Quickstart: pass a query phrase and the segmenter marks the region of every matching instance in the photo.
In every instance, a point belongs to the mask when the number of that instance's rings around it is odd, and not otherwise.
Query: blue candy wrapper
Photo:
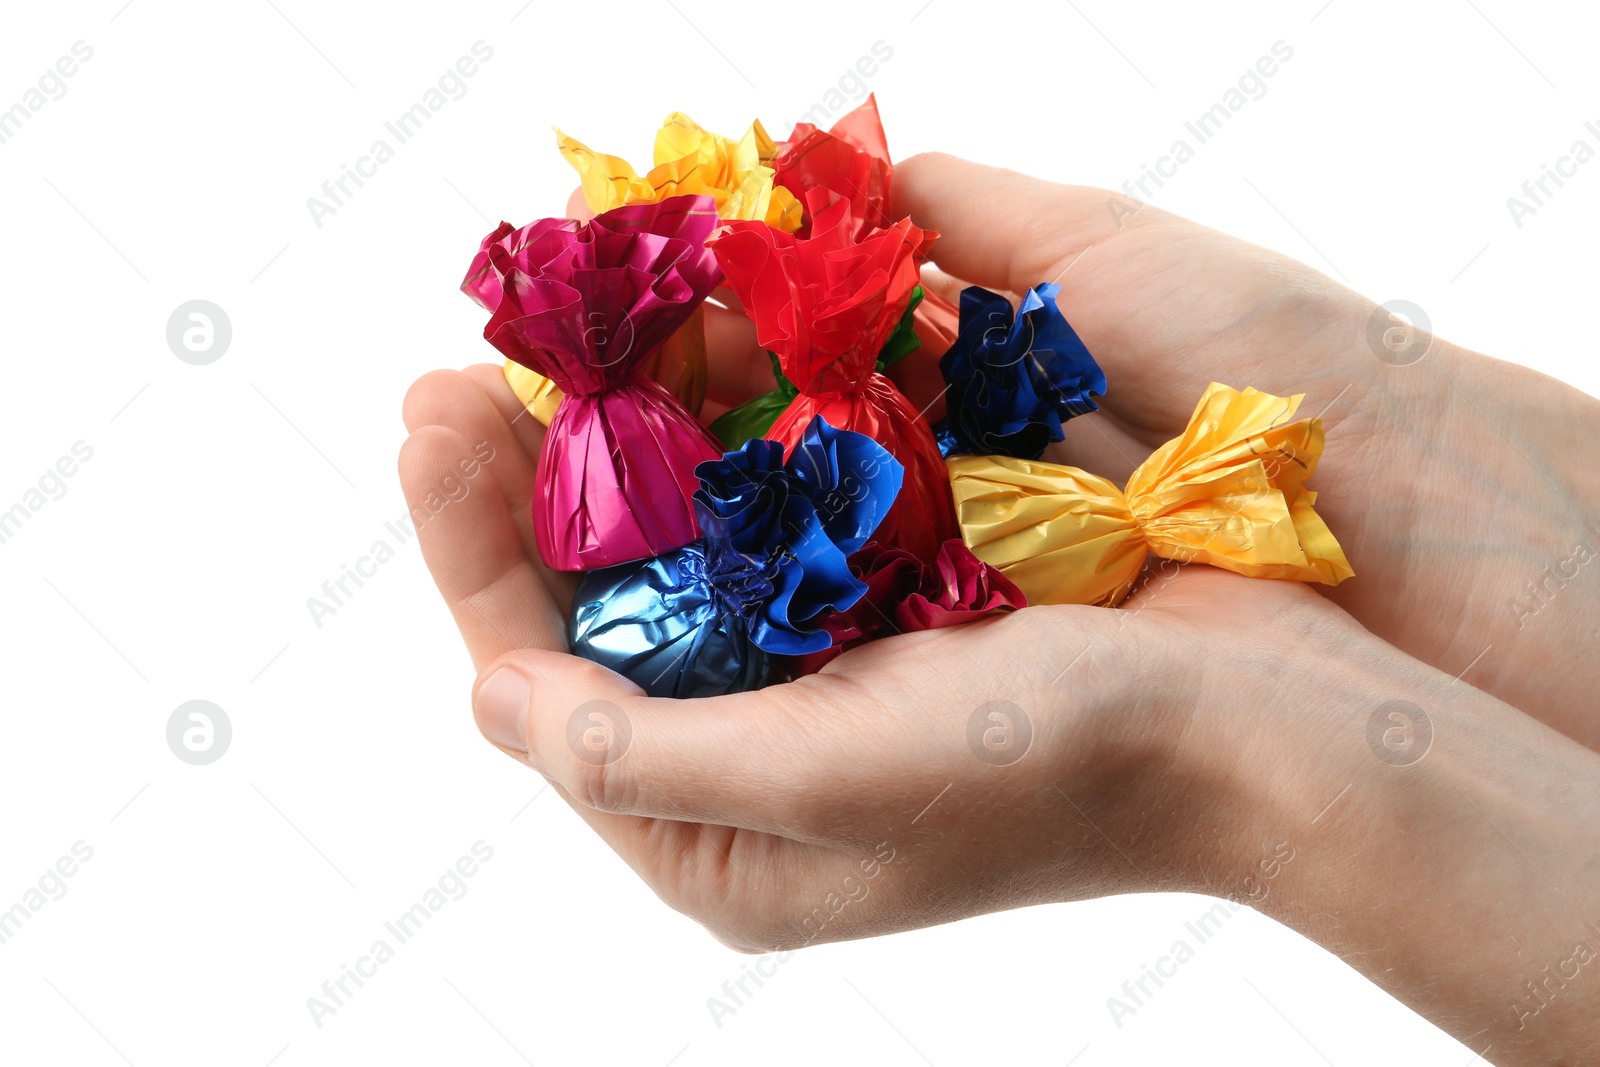
[[[1048,282],[1027,290],[1015,315],[1007,298],[974,285],[961,292],[959,335],[939,363],[947,385],[947,417],[934,425],[934,434],[942,455],[997,455],[1038,460],[1048,443],[1063,440],[1063,424],[1072,416],[1098,410],[1092,396],[1105,394],[1106,377],[1054,301],[1060,287]]]
[[[867,589],[850,571],[847,558],[865,544],[898,495],[904,469],[884,448],[863,434],[834,429],[819,416],[813,419],[787,461],[778,443],[759,439],[695,468],[701,484],[693,499],[702,539],[654,558],[591,572],[580,583],[568,632],[573,652],[620,672],[653,696],[698,697],[756,689],[772,680],[772,655],[799,655],[828,648],[832,639],[819,625],[830,613],[852,606]]]

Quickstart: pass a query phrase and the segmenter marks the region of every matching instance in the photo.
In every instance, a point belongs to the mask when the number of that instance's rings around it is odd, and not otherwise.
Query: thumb
[[[651,698],[619,674],[578,656],[524,648],[490,662],[475,685],[472,705],[481,730],[492,743],[537,769],[579,804],[600,812],[748,828],[804,841],[814,839],[809,811],[819,788],[816,765],[799,755],[806,750],[799,711],[777,695],[787,687],[706,699]]]
[[[910,216],[918,225],[939,231],[930,256],[943,271],[988,288],[1018,292],[1055,279],[1088,247],[1116,235],[1136,211],[1143,220],[1156,210],[1100,188],[1057,184],[939,153],[923,153],[896,164],[892,181],[893,217]]]

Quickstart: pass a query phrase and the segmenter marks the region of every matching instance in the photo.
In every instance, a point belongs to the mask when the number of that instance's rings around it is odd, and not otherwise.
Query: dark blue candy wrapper
[[[894,501],[902,482],[902,467],[884,448],[863,434],[837,430],[817,416],[786,461],[780,444],[760,439],[695,468],[701,485],[693,501],[703,537],[683,548],[649,559],[591,572],[580,583],[568,632],[573,652],[620,672],[653,696],[698,697],[756,689],[773,679],[770,655],[799,655],[827,648],[831,641],[820,621],[858,601],[867,588],[850,570],[847,557],[865,544]]]
[[[712,585],[707,580],[703,542],[696,543],[654,558],[586,573],[576,596],[569,634],[573,651],[629,677],[653,696],[689,697],[752,690],[769,683],[772,659],[751,642],[742,616],[731,616],[723,626],[723,613]]]
[[[1063,440],[1063,423],[1075,415],[1098,410],[1092,395],[1104,395],[1106,383],[1104,373],[1055,304],[1059,286],[1047,282],[1027,291],[1016,314],[1006,298],[975,285],[961,292],[959,335],[939,363],[947,385],[947,417],[933,426],[942,455],[997,455],[1038,460],[1049,442]]]

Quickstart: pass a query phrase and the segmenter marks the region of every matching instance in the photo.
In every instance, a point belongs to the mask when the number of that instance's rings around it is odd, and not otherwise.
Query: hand
[[[923,926],[989,911],[1119,892],[1190,889],[1249,902],[1322,943],[1440,1025],[1505,1064],[1554,1062],[1592,1048],[1600,1029],[1600,986],[1569,983],[1558,1001],[1541,1008],[1520,985],[1568,964],[1600,909],[1600,856],[1589,829],[1600,816],[1600,757],[1372,637],[1336,606],[1303,586],[1162,563],[1125,608],[1037,607],[962,628],[889,638],[843,654],[822,674],[758,692],[695,702],[652,700],[615,674],[563,651],[570,576],[545,573],[532,546],[527,495],[542,428],[521,414],[496,365],[426,375],[408,395],[400,472],[425,556],[480,673],[473,700],[482,731],[505,752],[547,774],[558,792],[669,904],[697,918],[726,943],[748,951],[778,950]],[[1432,742],[1414,751],[1384,748],[1394,700],[1425,714]],[[1395,893],[1426,891],[1428,907],[1393,907]]]
[[[1059,185],[937,154],[900,162],[894,176],[895,212],[942,233],[931,252],[941,269],[957,277],[946,296],[970,282],[1013,294],[1043,281],[1060,281],[1059,306],[1106,371],[1109,387],[1100,413],[1072,420],[1057,458],[1118,481],[1185,425],[1204,387],[1212,380],[1284,395],[1305,392],[1301,415],[1322,414],[1328,428],[1325,456],[1311,484],[1319,493],[1317,507],[1345,547],[1357,577],[1327,594],[1372,631],[1445,672],[1477,685],[1594,748],[1600,748],[1600,715],[1593,712],[1593,674],[1571,668],[1593,660],[1593,636],[1600,627],[1600,570],[1587,567],[1600,553],[1600,526],[1593,520],[1600,481],[1593,427],[1600,424],[1600,403],[1548,378],[1423,337],[1426,356],[1410,366],[1392,366],[1376,356],[1367,339],[1375,304],[1300,263],[1108,191]],[[940,391],[935,351],[905,359],[892,373],[920,407]]]
[[[1375,639],[1325,598],[1303,587],[1161,564],[1126,609],[1036,608],[955,631],[894,637],[845,654],[820,675],[750,695],[667,704],[643,698],[627,681],[563,652],[573,576],[546,572],[533,546],[528,496],[544,429],[522,413],[495,365],[427,375],[407,396],[402,474],[424,552],[481,672],[474,703],[483,731],[505,751],[549,775],[560,793],[664,898],[740,948],[759,950],[881,933],[1024,904],[1151,888],[1198,890],[1250,901],[1346,957],[1394,994],[1478,1047],[1490,1031],[1507,1064],[1545,1062],[1593,1047],[1600,1001],[1575,989],[1554,1008],[1516,1001],[1536,958],[1562,968],[1599,908],[1600,858],[1585,829],[1600,813],[1597,758],[1492,699]],[[1232,318],[1323,321],[1290,346],[1304,349],[1361,301],[1300,267],[1173,219],[1168,239],[1126,243],[1147,266],[1123,271],[1121,315],[1107,292],[1065,309],[1114,379],[1106,415],[1074,420],[1071,460],[1116,476],[1179,428],[1205,381],[1229,372],[1194,369],[1189,384],[1139,374],[1134,342],[1116,338],[1162,299],[1199,301],[1203,282],[1221,277],[1207,340],[1164,327],[1168,353],[1209,345],[1219,360]],[[1447,572],[1478,555],[1445,543],[1402,551],[1427,520],[1483,522],[1482,507],[1424,509],[1413,496],[1471,497],[1472,463],[1441,463],[1384,417],[1424,403],[1421,377],[1340,416],[1333,410],[1319,502],[1362,572],[1428,591],[1474,625],[1493,620],[1460,601],[1467,582]],[[1005,227],[928,218],[946,230],[943,266],[1004,290],[1050,279],[1035,262],[1004,278],[983,263],[985,241],[1021,248]],[[1239,383],[1330,400],[1357,374],[1352,341],[1319,362],[1345,369],[1306,378],[1237,344]],[[1542,379],[1520,378],[1497,391],[1534,397],[1550,415],[1540,433],[1517,447],[1542,464],[1557,443],[1581,455],[1581,401]],[[755,365],[752,339],[729,317],[707,315],[714,395],[733,402],[765,386],[726,369]],[[1524,479],[1507,501],[1519,515],[1488,544],[1521,566],[1562,526],[1540,520]],[[1447,626],[1372,595],[1351,598],[1351,609],[1448,659]],[[1424,762],[1383,758],[1393,701],[1422,710],[1433,730]],[[964,167],[989,186],[1021,179],[938,158],[908,161],[897,180],[902,199]],[[1155,255],[1215,241],[1221,276],[1171,264],[1166,288],[1147,289]],[[1487,680],[1540,701],[1539,713],[1560,722],[1564,680],[1517,680],[1508,669]],[[1445,345],[1428,359],[1461,375],[1517,376]],[[1387,886],[1429,886],[1429,909],[1388,909]],[[1410,461],[1426,483],[1397,502],[1380,490]],[[1515,648],[1523,669],[1564,649],[1543,633]],[[1520,430],[1515,415],[1483,400],[1472,416]],[[1032,736],[1020,759],[1005,764],[1006,742],[1025,721]],[[1306,307],[1285,309],[1272,287],[1293,276]],[[1457,421],[1435,417],[1421,437],[1460,435]],[[926,359],[902,364],[910,390],[929,372]],[[1280,858],[1285,848],[1306,861],[1261,868],[1263,849]],[[1513,482],[1474,439],[1471,459]],[[1467,572],[1485,583],[1512,570],[1502,563]],[[1116,372],[1146,395],[1125,405]],[[1063,205],[1093,193],[1057,190]],[[1386,830],[1405,826],[1403,850]],[[1568,597],[1579,619],[1589,602]]]
[[[1231,761],[1235,746],[1177,740],[1191,719],[1219,723],[1234,696],[1215,684],[1197,705],[1194,687],[1199,644],[1241,652],[1279,632],[1281,611],[1311,612],[1299,625],[1365,636],[1341,611],[1301,588],[1172,565],[1129,609],[1038,608],[964,627],[874,642],[837,659],[824,673],[752,693],[710,700],[654,701],[618,675],[566,653],[565,618],[572,576],[549,573],[539,563],[528,521],[529,453],[544,431],[519,411],[496,366],[422,378],[408,395],[400,473],[426,560],[462,631],[480,676],[474,702],[484,734],[505,751],[543,771],[572,805],[670,904],[693,915],[729,944],[752,950],[881,933],[1024,904],[1151,888],[1212,889],[1190,840],[1194,824],[1220,826],[1231,778],[1207,772],[1206,790],[1191,795],[1188,762]],[[810,908],[835,893],[871,896],[817,925]],[[1150,834],[1145,815],[1154,808],[1172,814],[1160,835]],[[1217,616],[1233,619],[1241,629],[1205,636]],[[1217,869],[1229,869],[1231,844],[1215,841]],[[1122,855],[1102,837],[1141,843]],[[584,733],[615,752],[585,746]]]

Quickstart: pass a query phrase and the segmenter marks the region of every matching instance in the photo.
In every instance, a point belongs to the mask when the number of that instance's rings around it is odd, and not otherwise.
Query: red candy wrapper
[[[485,239],[461,288],[493,314],[483,335],[507,357],[551,379],[566,395],[548,427],[533,494],[533,515],[538,548],[547,566],[560,570],[589,570],[657,555],[690,543],[700,535],[692,505],[696,464],[721,457],[722,449],[709,432],[642,368],[720,282],[720,271],[704,242],[719,222],[711,197],[684,196],[611,210],[584,224],[570,219],[544,219],[516,231],[504,223]]]
[[[755,222],[730,221],[709,243],[746,312],[756,325],[758,342],[777,356],[785,375],[800,391],[767,434],[791,449],[817,414],[833,426],[866,434],[884,446],[906,469],[901,493],[873,539],[904,549],[923,561],[934,559],[944,541],[959,537],[947,472],[931,430],[919,411],[888,379],[874,371],[876,356],[902,316],[919,281],[918,259],[937,235],[903,220],[861,236],[848,201],[817,187],[804,196],[813,233],[807,240]]]
[[[1008,612],[1026,606],[1026,597],[1003,573],[975,557],[960,538],[945,542],[933,563],[925,563],[906,552],[873,541],[854,554],[849,561],[853,575],[867,584],[867,591],[854,606],[824,619],[823,627],[834,639],[832,648],[790,660],[795,675],[812,674],[847,649],[883,637],[962,624],[994,612]]]
[[[874,96],[870,95],[862,105],[840,118],[829,132],[808,123],[797,123],[786,142],[781,144],[773,164],[775,171],[774,184],[789,189],[803,204],[810,189],[823,188],[847,200],[857,229],[853,236],[859,239],[872,229],[886,229],[892,224],[888,212],[892,165]],[[809,237],[815,220],[808,210],[798,234]]]
[[[893,167],[874,95],[870,95],[859,107],[841,117],[828,132],[808,123],[797,123],[787,141],[780,144],[773,163],[776,173],[773,184],[789,189],[802,201],[811,189],[823,188],[847,200],[857,227],[855,236],[858,240],[872,229],[891,226],[890,195]],[[915,330],[925,351],[936,357],[948,349],[958,334],[958,309],[935,288],[925,285],[924,298],[913,311]],[[931,360],[907,361],[898,364],[890,376],[901,385],[941,392],[924,416],[932,423],[945,416],[941,379]],[[810,237],[813,219],[808,211],[797,234]]]

